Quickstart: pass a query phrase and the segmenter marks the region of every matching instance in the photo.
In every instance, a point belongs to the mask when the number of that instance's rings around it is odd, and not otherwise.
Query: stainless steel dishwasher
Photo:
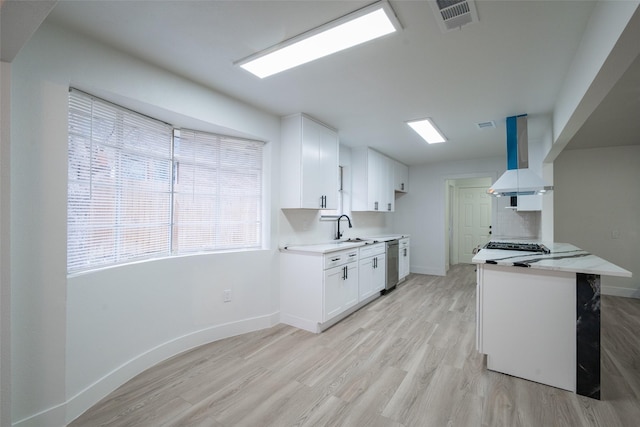
[[[398,283],[399,277],[399,240],[392,240],[387,242],[386,243],[386,258],[387,262],[386,269],[386,281],[384,293],[388,292],[396,287]]]

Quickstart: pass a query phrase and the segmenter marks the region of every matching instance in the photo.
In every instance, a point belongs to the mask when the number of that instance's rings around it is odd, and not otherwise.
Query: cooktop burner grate
[[[509,250],[517,251],[540,252],[547,254],[550,253],[550,250],[542,244],[534,243],[505,242],[493,242],[493,241],[486,244],[484,248],[488,249]]]

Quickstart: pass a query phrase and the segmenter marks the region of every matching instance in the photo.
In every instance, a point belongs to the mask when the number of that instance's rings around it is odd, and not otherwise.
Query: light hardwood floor
[[[146,371],[125,384],[74,421],[70,426],[208,426],[386,426],[640,426],[640,300],[606,296],[602,297],[602,401],[592,400],[569,392],[486,370],[484,357],[475,351],[475,273],[472,265],[457,265],[444,277],[413,275],[396,290],[370,304],[323,333],[316,335],[284,325],[215,342],[174,357]]]

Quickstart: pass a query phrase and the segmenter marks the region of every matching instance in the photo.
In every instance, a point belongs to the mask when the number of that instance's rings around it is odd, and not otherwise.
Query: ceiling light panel
[[[337,19],[235,63],[256,76],[263,78],[331,54],[363,43],[402,29],[389,3],[384,0],[373,4]]]
[[[423,119],[412,121],[407,122],[408,125],[423,138],[426,142],[430,144],[446,142],[445,136],[441,133],[430,118]]]

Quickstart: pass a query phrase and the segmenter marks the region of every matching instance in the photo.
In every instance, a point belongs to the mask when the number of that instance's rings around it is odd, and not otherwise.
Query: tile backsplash
[[[497,217],[494,223],[493,232],[494,238],[501,239],[539,239],[541,234],[541,211],[516,211],[515,209],[505,208],[506,204],[499,203],[498,208]],[[506,202],[509,198],[503,198]]]

